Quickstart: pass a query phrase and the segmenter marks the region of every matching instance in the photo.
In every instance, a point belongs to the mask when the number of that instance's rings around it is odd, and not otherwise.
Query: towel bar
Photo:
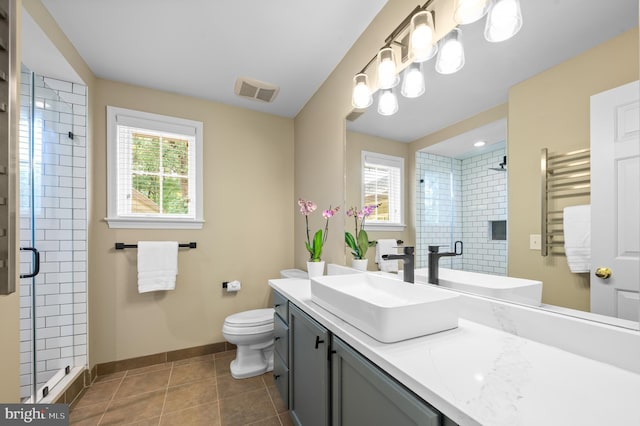
[[[552,210],[550,208],[553,200],[568,199],[569,203],[573,197],[581,197],[590,196],[590,149],[583,149],[566,153],[552,154],[544,147],[541,151],[541,238],[542,242],[541,255],[546,256],[559,253],[550,253],[554,247],[558,248],[563,246],[565,242],[553,238],[563,234],[563,209]],[[553,225],[560,229],[552,229]],[[560,207],[554,204],[555,208]]]
[[[118,250],[122,250],[128,248],[136,248],[139,246],[136,244],[129,244],[115,242],[115,249]],[[177,247],[194,249],[197,247],[197,243],[195,242],[191,242],[187,243],[180,243]]]

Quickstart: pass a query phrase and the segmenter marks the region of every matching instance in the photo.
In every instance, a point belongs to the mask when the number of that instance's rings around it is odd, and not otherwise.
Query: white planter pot
[[[318,262],[307,262],[307,269],[309,278],[320,276],[324,275],[324,269],[325,263],[324,261],[320,261]]]
[[[368,259],[353,259],[352,262],[352,268],[361,271],[367,271],[368,261]]]

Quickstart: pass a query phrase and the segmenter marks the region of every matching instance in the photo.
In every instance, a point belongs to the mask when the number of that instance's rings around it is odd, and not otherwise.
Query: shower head
[[[499,167],[491,168],[488,169],[491,170],[505,172],[506,170],[507,158],[505,155],[503,158],[503,162],[501,163],[499,163]]]

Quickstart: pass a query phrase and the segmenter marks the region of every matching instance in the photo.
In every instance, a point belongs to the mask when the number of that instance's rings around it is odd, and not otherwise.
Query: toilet
[[[274,322],[274,308],[266,308],[240,312],[226,317],[222,331],[224,338],[230,343],[235,344],[237,348],[236,357],[230,364],[230,370],[233,378],[240,379],[256,376],[273,370]],[[307,278],[307,273],[297,269],[281,270],[281,278]]]
[[[233,378],[240,379],[256,376],[273,370],[274,320],[274,308],[267,308],[240,312],[226,317],[222,331],[225,340],[237,346],[236,358],[230,363],[230,371]]]

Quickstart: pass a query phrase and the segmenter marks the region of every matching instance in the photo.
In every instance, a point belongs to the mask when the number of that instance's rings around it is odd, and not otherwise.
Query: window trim
[[[368,231],[401,231],[406,228],[405,219],[405,177],[404,158],[402,157],[366,151],[362,150],[361,155],[361,206],[365,204],[365,183],[364,176],[366,163],[370,163],[384,165],[392,167],[398,167],[400,171],[399,208],[400,207],[399,222],[379,221],[375,221],[369,220],[365,221],[364,229]]]
[[[105,220],[111,228],[146,229],[201,229],[203,225],[203,155],[203,123],[198,121],[110,106],[107,106],[107,214]],[[117,151],[118,147],[117,132],[117,122],[119,115],[128,121],[139,123],[141,127],[153,130],[179,133],[187,129],[194,132],[195,144],[195,205],[194,210],[195,218],[182,218],[169,215],[163,217],[141,216],[122,216],[118,214],[117,198],[118,194],[118,174]]]

